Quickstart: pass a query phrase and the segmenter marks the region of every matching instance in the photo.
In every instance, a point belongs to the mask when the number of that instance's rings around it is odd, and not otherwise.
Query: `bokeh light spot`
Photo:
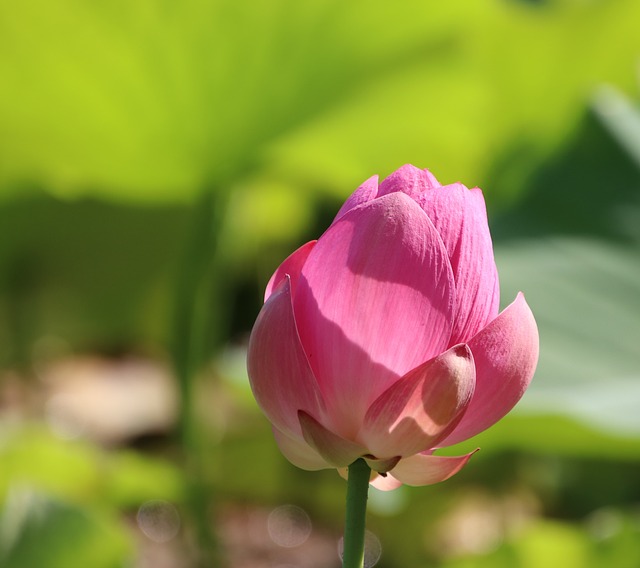
[[[140,529],[147,537],[155,542],[160,543],[168,542],[177,536],[181,525],[181,520],[178,511],[175,506],[168,502],[160,500],[153,500],[144,503],[138,510],[137,519],[137,523]]]
[[[612,508],[604,507],[592,512],[586,520],[587,529],[596,541],[604,541],[612,538],[622,531],[624,523],[621,514]]]
[[[302,545],[310,536],[312,529],[312,523],[307,513],[299,507],[292,505],[284,505],[278,507],[271,512],[268,517],[267,526],[270,538],[281,547],[290,548],[296,547]]]
[[[372,568],[377,564],[381,557],[382,553],[382,546],[380,541],[376,535],[367,529],[365,532],[365,546],[363,568]],[[338,544],[338,551],[340,559],[343,560],[344,545],[344,541],[342,537]]]

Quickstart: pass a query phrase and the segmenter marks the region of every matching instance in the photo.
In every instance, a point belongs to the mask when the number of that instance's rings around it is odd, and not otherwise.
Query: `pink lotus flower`
[[[507,414],[521,397],[531,381],[538,357],[538,333],[535,321],[522,293],[498,315],[499,287],[482,191],[457,184],[441,186],[430,172],[406,164],[378,185],[377,175],[366,181],[348,198],[330,227],[318,240],[303,245],[281,264],[267,285],[264,305],[253,328],[248,351],[248,372],[255,397],[271,423],[280,450],[294,465],[308,470],[344,468],[362,456],[378,475],[371,482],[379,488],[391,489],[401,484],[426,485],[445,480],[463,467],[472,454],[456,457],[434,455],[434,449],[461,442],[483,431]]]

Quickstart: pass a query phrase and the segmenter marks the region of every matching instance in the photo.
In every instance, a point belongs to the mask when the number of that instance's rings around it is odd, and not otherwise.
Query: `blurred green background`
[[[478,445],[483,449],[458,476],[440,485],[370,495],[367,566],[467,568],[634,568],[640,565],[640,110],[640,4],[635,0],[508,0],[383,3],[329,0],[145,0],[0,2],[0,567],[9,568],[337,567],[345,484],[334,472],[302,472],[281,457],[249,391],[243,352],[268,276],[289,251],[323,232],[345,197],[373,173],[385,176],[406,162],[431,169],[443,184],[458,181],[485,191],[505,305],[522,289],[538,319],[542,357],[534,382],[514,413],[455,452]]]

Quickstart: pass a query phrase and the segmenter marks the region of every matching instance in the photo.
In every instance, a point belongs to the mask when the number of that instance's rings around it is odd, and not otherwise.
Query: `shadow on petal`
[[[298,414],[303,435],[306,442],[312,447],[328,462],[337,467],[342,467],[350,465],[360,457],[368,453],[364,447],[340,436],[327,429],[310,415],[300,410]]]
[[[452,431],[460,419],[471,398],[475,383],[475,368],[471,351],[466,345],[458,345],[409,372],[380,396],[368,410],[358,438],[377,457],[400,455],[406,457],[431,448]]]
[[[446,250],[434,226],[416,202],[402,193],[392,193],[350,210],[327,230],[310,253],[304,265],[293,302],[302,344],[328,404],[333,419],[339,417],[348,427],[342,429],[341,434],[351,436],[357,433],[370,403],[402,375],[448,348],[455,306],[455,285]]]
[[[396,456],[391,458],[383,459],[376,458],[370,455],[365,455],[363,457],[368,466],[374,471],[379,473],[384,474],[394,468],[400,460],[402,458],[400,456]]]

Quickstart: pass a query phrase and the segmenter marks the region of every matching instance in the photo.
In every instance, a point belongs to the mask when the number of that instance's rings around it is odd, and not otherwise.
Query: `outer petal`
[[[453,457],[445,456],[438,456],[427,453],[421,453],[405,459],[401,460],[395,468],[391,471],[391,475],[402,483],[412,486],[420,486],[434,484],[446,480],[461,470],[475,452],[475,451],[463,456],[457,456]]]
[[[305,263],[294,300],[294,308],[302,343],[329,407],[332,427],[344,437],[353,439],[360,428],[368,406],[400,376],[447,348],[455,299],[452,273],[444,247],[433,225],[415,202],[403,194],[394,193],[353,209],[332,225],[320,239]]]
[[[327,429],[311,416],[303,411],[299,411],[299,418],[302,431],[305,441],[321,455],[324,459],[335,467],[341,467],[348,466],[360,457],[366,454],[367,450],[362,446],[343,438]]]
[[[256,321],[249,341],[247,359],[248,373],[252,390],[259,405],[270,421],[280,430],[291,435],[300,433],[298,410],[302,409],[319,415],[323,406],[323,401],[314,376],[300,342],[293,315],[289,277],[285,276],[279,287],[274,291],[263,307]]]
[[[323,469],[331,469],[335,467],[325,460],[301,438],[288,436],[274,427],[272,429],[277,445],[284,456],[294,465],[304,470],[313,471]]]
[[[475,367],[470,349],[465,345],[458,345],[409,372],[386,391],[373,403],[367,412],[359,438],[372,454],[380,458],[392,456],[410,456],[434,446],[454,428],[472,397],[475,381]]]
[[[291,295],[294,296],[301,270],[309,254],[314,247],[317,241],[313,240],[303,245],[286,258],[279,266],[271,277],[266,287],[264,301],[266,302],[280,282],[283,280],[286,275],[289,275],[291,280]]]
[[[538,359],[539,341],[537,326],[532,313],[524,298],[523,293],[519,293],[515,301],[504,310],[495,320],[470,340],[469,345],[473,353],[476,366],[476,388],[472,399],[461,421],[454,430],[440,445],[445,446],[451,445],[469,438],[483,431],[495,423],[509,412],[525,392],[533,376]]]
[[[428,189],[432,189],[441,186],[436,178],[427,170],[421,170],[412,165],[408,164],[403,166],[391,174],[380,183],[378,197],[395,192],[402,192],[414,198]]]
[[[334,222],[340,218],[348,211],[359,205],[367,202],[373,199],[377,196],[378,188],[378,176],[376,175],[367,180],[348,198],[340,209],[334,220]]]
[[[385,475],[387,476],[378,475],[373,478],[370,482],[370,484],[379,490],[384,491],[390,491],[398,488],[402,486],[402,482],[397,479],[390,474]]]
[[[466,342],[488,323],[496,317],[499,307],[499,283],[487,218],[485,203],[481,190],[477,188],[470,190],[461,184],[453,184],[422,193],[417,200],[430,218],[443,239],[453,269],[456,285],[457,306],[456,319],[451,339],[451,345]]]

